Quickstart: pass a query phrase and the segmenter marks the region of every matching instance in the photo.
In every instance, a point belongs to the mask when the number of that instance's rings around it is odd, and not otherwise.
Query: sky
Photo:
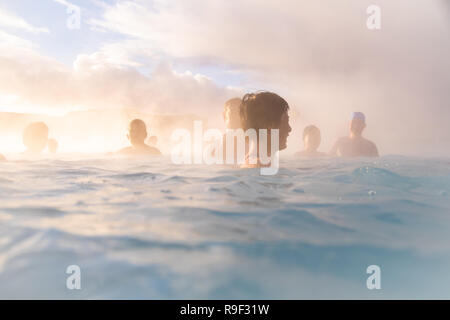
[[[62,115],[72,110],[133,108],[152,113],[197,114],[210,116],[213,123],[219,123],[223,104],[227,99],[257,90],[270,90],[278,93],[289,102],[293,130],[288,142],[290,150],[301,149],[301,132],[306,125],[315,124],[322,130],[323,149],[329,149],[337,137],[347,133],[349,116],[352,111],[363,111],[367,118],[366,136],[377,143],[382,154],[398,153],[405,154],[448,155],[450,150],[449,107],[450,59],[450,6],[447,0],[350,0],[343,2],[328,0],[307,1],[303,0],[202,0],[140,0],[136,1],[62,0],[0,0],[0,111]],[[373,31],[367,28],[367,8],[374,3],[381,9],[381,28]],[[79,29],[73,22],[77,20],[75,6],[80,9]]]

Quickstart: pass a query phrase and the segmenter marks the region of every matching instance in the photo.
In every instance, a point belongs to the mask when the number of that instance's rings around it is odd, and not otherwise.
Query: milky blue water
[[[77,299],[83,298],[172,299],[240,299],[359,298],[363,299],[398,298],[450,298],[450,159],[428,159],[389,156],[374,160],[327,159],[316,161],[282,159],[280,172],[274,176],[261,176],[258,169],[237,169],[215,166],[182,166],[171,164],[169,158],[128,160],[120,159],[101,159],[14,161],[0,163],[0,298]],[[81,290],[66,289],[66,267],[77,264],[81,269]],[[378,265],[381,269],[381,290],[367,290],[368,265]]]

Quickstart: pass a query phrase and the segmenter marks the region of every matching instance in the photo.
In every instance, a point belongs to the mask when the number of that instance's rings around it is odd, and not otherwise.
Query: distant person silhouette
[[[237,129],[242,128],[242,126],[240,116],[240,107],[242,100],[239,98],[234,98],[227,100],[224,106],[223,115],[223,117],[225,124],[226,129]]]
[[[259,137],[260,129],[266,129],[268,134],[267,139],[267,156],[272,156],[271,135],[271,129],[278,129],[279,133],[278,150],[272,151],[284,150],[287,146],[287,138],[292,129],[289,124],[289,114],[288,116],[289,105],[283,98],[276,94],[271,92],[248,93],[243,97],[240,109],[240,117],[243,130],[254,129],[257,133],[257,141],[252,142],[246,157],[246,164],[242,167],[260,167],[265,166],[260,161],[261,157]],[[256,154],[256,165],[251,164],[250,157]]]
[[[225,125],[227,131],[233,133],[232,131],[237,129],[241,129],[242,127],[240,116],[240,107],[242,100],[239,98],[232,98],[225,102],[223,113],[222,113]],[[227,154],[227,137],[224,133],[222,142],[223,148],[223,160],[226,164]],[[237,145],[238,141],[236,136],[234,136],[234,145],[233,164],[237,164]]]
[[[330,153],[332,156],[351,157],[378,157],[379,155],[378,150],[376,146],[373,142],[366,139],[362,137],[362,133],[366,127],[365,115],[360,112],[353,112],[351,118],[349,129],[350,129],[350,133],[348,137],[343,137],[337,140]]]
[[[33,154],[39,154],[46,148],[48,141],[48,134],[49,130],[46,124],[42,122],[35,122],[30,124],[24,129],[23,136],[23,143],[27,148],[26,153]]]
[[[48,151],[53,154],[55,154],[57,151],[59,146],[58,141],[52,138],[48,140]]]
[[[130,122],[127,136],[132,146],[121,149],[118,153],[125,155],[161,155],[161,152],[157,148],[146,145],[145,141],[147,137],[147,130],[146,125],[143,120],[138,119],[134,119],[134,120]]]
[[[304,150],[296,153],[295,155],[299,157],[310,157],[310,158],[327,156],[325,155],[327,154],[317,151],[321,143],[321,133],[318,127],[313,125],[309,125],[304,129],[303,136]]]

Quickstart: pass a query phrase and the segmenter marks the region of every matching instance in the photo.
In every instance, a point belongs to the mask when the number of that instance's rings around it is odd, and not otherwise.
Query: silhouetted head
[[[305,148],[305,150],[315,151],[319,148],[321,141],[321,133],[319,129],[315,126],[313,125],[309,125],[304,129],[303,136],[303,140]]]
[[[357,137],[361,136],[363,131],[366,127],[365,116],[363,113],[359,112],[353,112],[351,116],[350,127],[350,132],[353,136]]]
[[[153,147],[157,145],[158,140],[157,136],[150,136],[148,140],[148,144],[151,146],[153,146]]]
[[[24,130],[23,135],[23,143],[27,148],[29,152],[36,153],[40,153],[44,150],[47,145],[48,139],[48,128],[46,124],[42,122],[37,122],[29,124]]]
[[[232,98],[226,102],[224,107],[223,116],[226,128],[229,129],[237,129],[241,128],[240,111],[241,99],[239,98]]]
[[[57,140],[51,138],[51,139],[48,140],[48,151],[53,154],[55,154],[57,151],[59,145],[57,141]]]
[[[147,132],[146,125],[142,120],[138,119],[135,119],[129,123],[129,131],[127,136],[133,146],[141,146],[145,144],[145,140],[147,137]]]
[[[291,130],[289,123],[289,118],[288,114],[289,106],[287,102],[277,94],[269,92],[260,92],[247,94],[243,97],[240,110],[242,128],[245,130],[252,128],[259,132],[259,129],[279,129],[279,150],[285,149],[287,145],[287,138]]]

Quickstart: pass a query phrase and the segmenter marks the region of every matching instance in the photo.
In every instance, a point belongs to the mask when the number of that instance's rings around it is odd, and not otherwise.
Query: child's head
[[[226,128],[229,129],[237,129],[241,128],[240,111],[241,98],[232,98],[226,102],[224,107],[223,116]]]
[[[312,125],[305,127],[303,134],[303,139],[304,145],[306,150],[311,150],[315,151],[319,148],[321,141],[321,135],[320,131],[316,126]]]
[[[48,134],[49,130],[46,124],[42,122],[36,122],[30,124],[24,129],[23,136],[23,144],[27,147],[28,151],[35,153],[40,153],[44,150],[47,145],[48,139]]]
[[[145,144],[145,140],[147,137],[147,130],[146,125],[143,120],[137,119],[132,120],[129,125],[128,138],[133,146],[140,146]]]

